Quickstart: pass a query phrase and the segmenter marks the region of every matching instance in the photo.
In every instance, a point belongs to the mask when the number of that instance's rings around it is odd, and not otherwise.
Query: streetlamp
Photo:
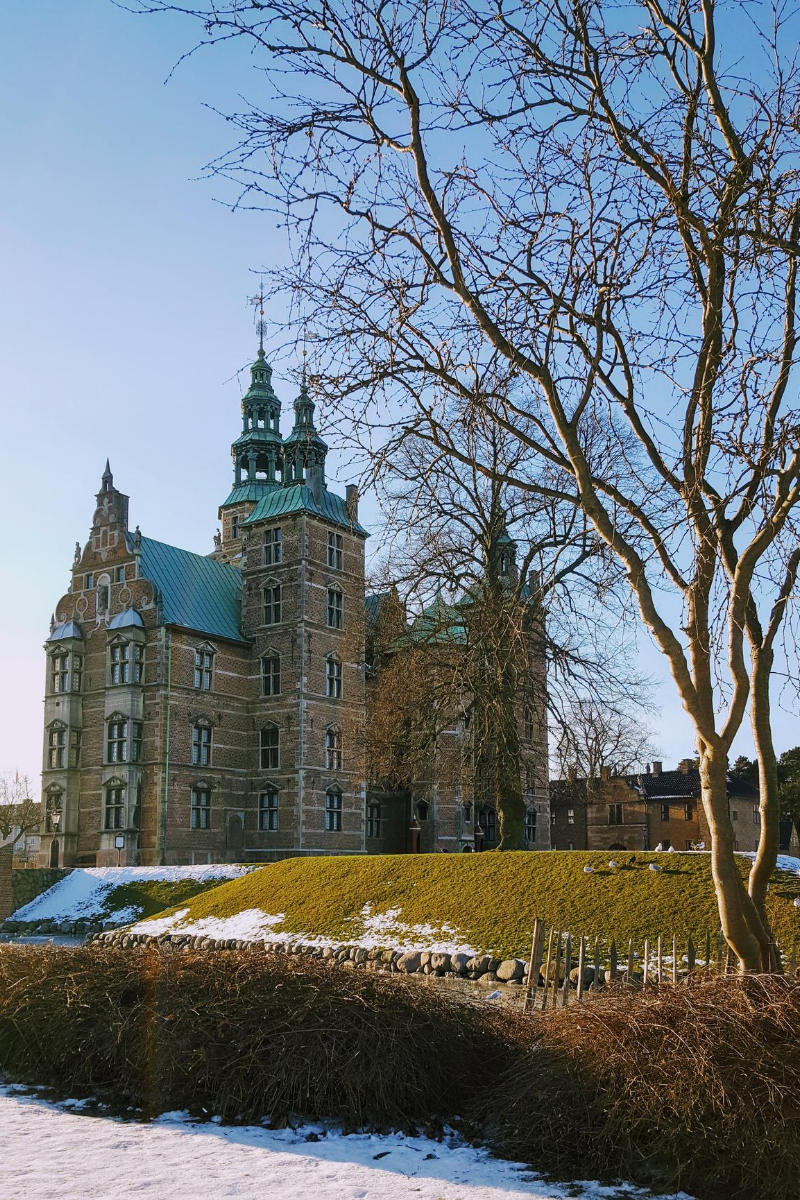
[[[50,812],[50,822],[54,833],[57,834],[59,825],[61,820],[61,810],[55,809]]]
[[[121,833],[115,836],[114,844],[118,855],[118,867],[121,867],[121,852],[125,845],[125,837]]]
[[[474,829],[475,852],[481,852],[482,850],[484,836],[484,832],[480,824],[476,823]]]

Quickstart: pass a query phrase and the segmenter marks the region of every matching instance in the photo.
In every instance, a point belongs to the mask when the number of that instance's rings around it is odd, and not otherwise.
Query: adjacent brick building
[[[342,497],[329,490],[325,478],[326,445],[315,429],[313,403],[303,380],[289,436],[281,436],[280,403],[272,385],[272,371],[260,349],[242,405],[242,432],[232,446],[235,483],[219,511],[220,527],[212,554],[204,557],[151,539],[128,527],[128,497],[117,489],[107,462],[87,542],[76,546],[70,586],[56,607],[46,650],[43,786],[45,814],[39,863],[52,866],[272,860],[291,855],[396,851],[410,848],[411,799],[404,795],[368,797],[357,747],[364,725],[365,539],[354,486]],[[473,842],[475,825],[450,821],[455,804],[437,816],[438,801],[432,805],[425,847],[459,849]],[[538,791],[546,796],[546,753]]]
[[[553,781],[550,794],[552,843],[555,849],[603,850],[608,849],[644,850],[661,849],[689,850],[701,846],[710,847],[710,836],[701,798],[700,776],[695,761],[686,759],[681,762],[677,770],[664,771],[657,760],[641,774],[614,776],[605,768],[598,779],[572,779]],[[745,851],[756,850],[759,837],[759,793],[749,782],[729,771],[727,779],[728,804],[735,835],[735,849]]]

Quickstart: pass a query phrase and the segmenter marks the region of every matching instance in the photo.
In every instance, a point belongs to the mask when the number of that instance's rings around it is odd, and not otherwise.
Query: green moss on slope
[[[226,918],[256,908],[269,915],[285,914],[285,921],[275,930],[356,943],[363,926],[362,908],[368,904],[373,915],[399,909],[397,920],[407,926],[431,925],[444,936],[502,956],[527,954],[534,917],[577,935],[642,943],[645,937],[693,935],[696,943],[719,928],[708,855],[552,852],[288,859],[214,888],[190,901],[184,924],[208,917]],[[800,941],[800,913],[791,902],[800,895],[800,877],[776,871],[767,902],[777,938],[785,947]],[[607,862],[616,856],[622,868],[612,871]],[[740,859],[741,871],[746,876],[750,861]],[[647,868],[654,861],[664,869],[655,873]],[[397,938],[387,934],[386,945],[396,944]],[[583,871],[588,864],[595,869],[590,875]]]
[[[133,909],[140,913],[140,920],[152,917],[175,905],[181,904],[219,885],[219,879],[200,881],[192,879],[180,880],[137,880],[124,883],[111,889],[103,901],[102,919],[108,920],[118,913],[128,909]]]

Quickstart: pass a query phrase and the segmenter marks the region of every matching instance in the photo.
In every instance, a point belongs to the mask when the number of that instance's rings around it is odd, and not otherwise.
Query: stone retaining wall
[[[70,873],[70,869],[42,868],[15,868],[12,873],[13,907],[10,911],[14,912],[28,903],[57,883]],[[9,916],[7,912],[2,916]]]

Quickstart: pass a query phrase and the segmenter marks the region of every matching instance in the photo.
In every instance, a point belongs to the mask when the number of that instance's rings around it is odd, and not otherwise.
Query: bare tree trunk
[[[769,946],[771,938],[765,902],[768,884],[778,853],[780,837],[780,808],[777,763],[772,734],[769,686],[773,656],[772,649],[753,650],[753,665],[751,691],[751,722],[759,771],[759,793],[760,833],[758,849],[750,874],[748,890],[758,913],[765,932],[765,940],[762,944],[763,970],[771,969]]]
[[[723,934],[738,957],[743,972],[759,972],[762,968],[762,943],[767,936],[763,928],[755,906],[749,896],[736,862],[733,840],[733,829],[728,812],[727,789],[727,753],[721,746],[711,748],[707,747],[700,754],[700,772],[703,802],[711,834],[711,863]]]

